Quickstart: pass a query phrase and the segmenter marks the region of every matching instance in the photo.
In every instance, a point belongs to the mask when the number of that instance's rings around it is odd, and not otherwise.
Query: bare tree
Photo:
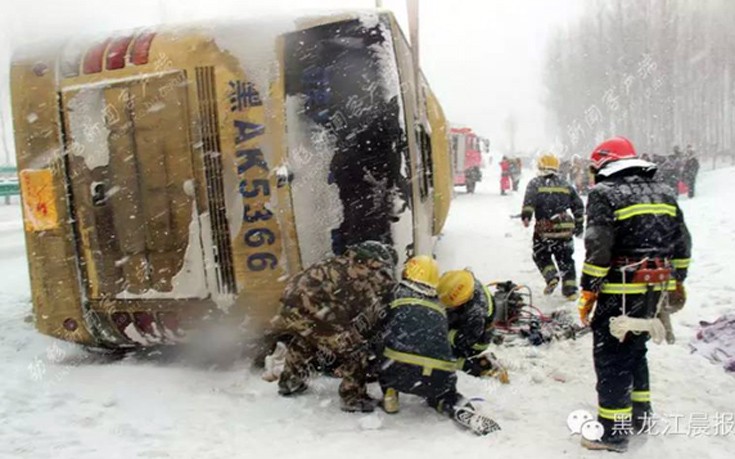
[[[728,0],[590,0],[579,23],[555,33],[548,46],[545,79],[547,90],[545,101],[552,125],[571,153],[588,152],[601,137],[613,135],[626,135],[642,150],[656,155],[669,152],[674,144],[691,144],[701,152],[711,156],[730,155],[735,161],[733,131],[735,124],[735,27],[735,2]]]

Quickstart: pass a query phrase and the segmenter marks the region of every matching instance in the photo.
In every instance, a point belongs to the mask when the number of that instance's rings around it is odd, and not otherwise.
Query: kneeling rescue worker
[[[584,230],[584,204],[574,188],[558,175],[560,161],[554,154],[544,154],[538,160],[539,175],[531,180],[527,186],[521,216],[524,226],[528,227],[533,216],[536,218],[533,240],[533,259],[547,284],[543,294],[552,294],[559,282],[559,277],[562,277],[562,294],[571,300],[575,300],[577,295],[576,272],[573,257],[574,250],[573,235],[581,236]],[[568,214],[570,209],[573,215]]]
[[[586,254],[581,281],[582,293],[579,302],[580,318],[583,324],[590,324],[593,332],[593,359],[597,377],[598,421],[605,427],[601,441],[582,440],[582,445],[589,449],[626,451],[630,433],[642,431],[651,413],[649,378],[645,344],[654,330],[652,326],[665,308],[673,312],[683,307],[685,299],[684,283],[690,258],[691,239],[676,199],[675,191],[665,184],[654,180],[656,165],[638,158],[631,142],[620,136],[601,143],[591,154],[592,171],[595,175],[596,186],[590,191],[587,207]],[[620,323],[630,327],[619,330]]]
[[[492,339],[493,323],[495,312],[493,297],[486,286],[474,276],[472,272],[466,269],[449,271],[443,274],[439,280],[437,291],[440,300],[447,310],[449,337],[453,355],[457,360],[457,365],[459,369],[473,376],[496,376],[502,383],[509,383],[508,372],[501,366],[493,354],[487,350]]]
[[[372,411],[376,403],[368,395],[366,387],[370,351],[369,342],[378,331],[395,284],[394,271],[398,256],[391,246],[375,241],[367,241],[348,247],[344,254],[326,259],[307,268],[290,279],[281,298],[281,310],[277,319],[282,332],[289,335],[285,365],[278,382],[280,395],[293,395],[306,390],[309,376],[328,367],[335,369],[334,373],[342,377],[339,393],[344,411]]]
[[[380,370],[379,381],[384,393],[383,408],[388,413],[397,413],[399,409],[398,392],[410,393],[425,398],[430,406],[451,417],[463,426],[472,429],[476,434],[484,435],[500,428],[494,421],[476,412],[474,406],[456,390],[457,377],[455,371],[457,367],[448,338],[447,317],[445,309],[437,299],[436,288],[439,278],[439,270],[436,261],[428,256],[416,256],[405,263],[401,281],[394,291],[393,299],[390,305],[383,337],[383,363]]]

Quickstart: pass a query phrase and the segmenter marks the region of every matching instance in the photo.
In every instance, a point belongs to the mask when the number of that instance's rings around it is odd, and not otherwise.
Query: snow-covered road
[[[0,206],[0,457],[168,457],[172,458],[229,457],[389,457],[404,458],[463,457],[600,457],[580,449],[578,436],[571,436],[566,425],[567,414],[576,409],[596,410],[590,336],[542,347],[498,348],[495,352],[511,367],[511,384],[505,386],[460,375],[460,388],[466,395],[486,397],[503,430],[486,438],[475,438],[424,406],[419,399],[404,397],[399,415],[357,415],[340,412],[336,392],[337,381],[325,378],[314,381],[309,392],[295,399],[278,397],[275,385],[262,382],[245,361],[226,371],[201,369],[151,358],[131,357],[115,362],[104,361],[75,347],[37,334],[29,322],[30,296],[19,206]],[[735,449],[735,431],[728,435],[696,434],[696,422],[714,426],[715,416],[735,413],[734,378],[688,349],[699,319],[711,320],[734,307],[735,214],[729,208],[735,196],[735,168],[704,174],[697,199],[681,201],[694,239],[694,260],[688,285],[691,303],[674,319],[678,342],[672,346],[649,346],[653,407],[664,419],[680,419],[680,426],[666,435],[635,439],[628,457],[730,457]],[[458,194],[437,252],[443,270],[470,266],[482,279],[522,281],[539,291],[543,284],[530,258],[530,232],[508,216],[519,212],[521,194],[500,197],[494,167],[475,195]],[[558,297],[536,299],[542,310],[575,306]],[[577,261],[584,255],[581,241],[577,241]]]

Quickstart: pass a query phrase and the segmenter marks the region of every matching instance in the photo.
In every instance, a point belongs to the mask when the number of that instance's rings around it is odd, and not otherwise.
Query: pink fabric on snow
[[[735,313],[728,313],[711,323],[702,321],[696,337],[690,344],[693,351],[699,353],[709,360],[716,363],[721,363],[727,372],[735,372]]]

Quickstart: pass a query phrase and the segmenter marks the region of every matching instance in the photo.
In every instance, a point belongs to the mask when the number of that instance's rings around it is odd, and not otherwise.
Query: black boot
[[[376,401],[366,394],[362,394],[357,396],[344,398],[341,399],[341,410],[347,412],[357,412],[368,413],[373,412],[378,403]]]
[[[308,387],[305,381],[297,376],[293,374],[289,375],[284,373],[282,373],[279,379],[278,384],[278,394],[285,396],[290,396],[298,394],[304,392]]]
[[[627,451],[628,446],[628,442],[627,438],[619,440],[607,439],[604,438],[600,440],[588,440],[583,437],[581,441],[581,445],[585,448],[591,450],[599,450],[623,453]]]
[[[599,440],[592,440],[582,437],[581,444],[584,448],[591,450],[602,450],[622,453],[627,451],[630,433],[632,433],[619,428],[615,421],[598,417],[598,422],[603,426],[602,438]]]
[[[543,291],[544,295],[551,295],[558,285],[559,283],[559,279],[557,278],[551,278],[547,283],[547,285]]]
[[[578,290],[575,284],[575,286],[562,285],[562,295],[568,299],[570,301],[576,301],[578,297]]]
[[[632,421],[633,427],[634,434],[648,434],[653,425],[651,419],[653,415],[650,402],[633,402],[633,417]]]

